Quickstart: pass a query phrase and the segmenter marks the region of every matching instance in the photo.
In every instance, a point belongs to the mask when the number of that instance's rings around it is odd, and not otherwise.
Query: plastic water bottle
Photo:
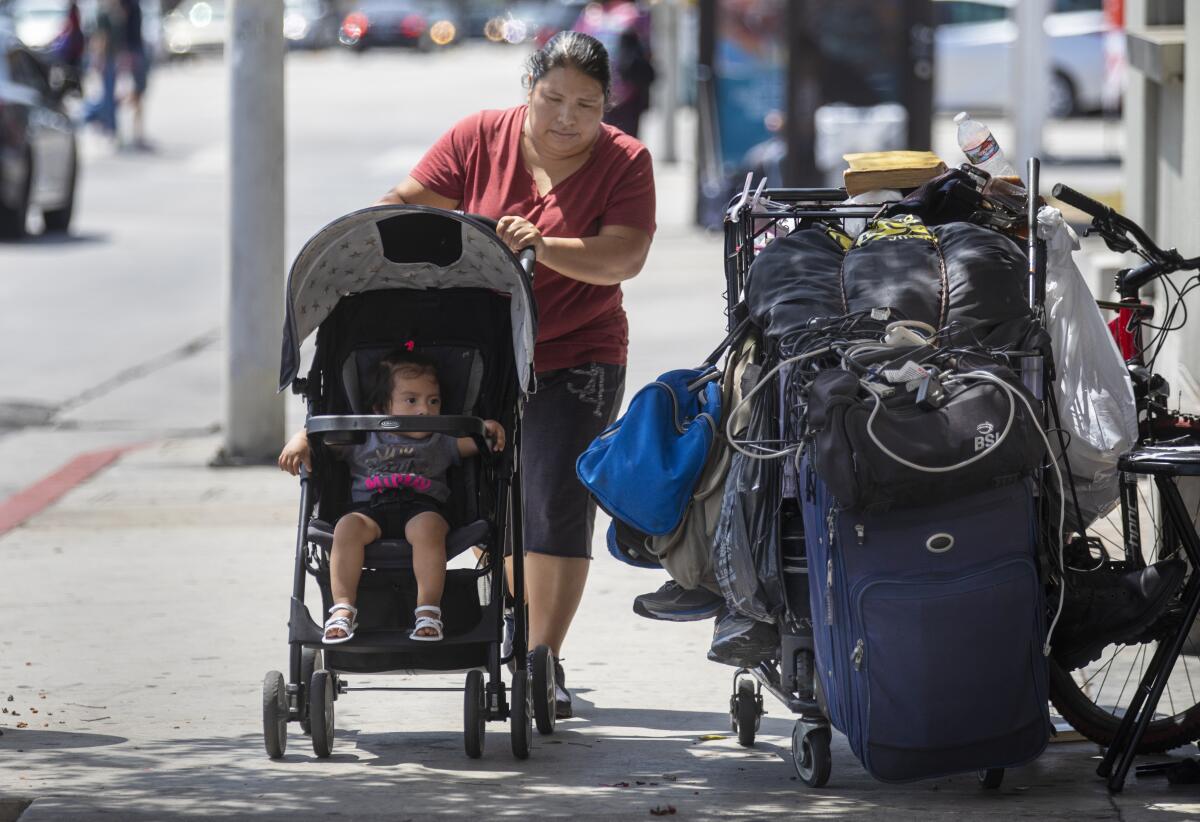
[[[1019,174],[1008,161],[998,143],[986,125],[972,118],[964,111],[955,116],[954,121],[957,125],[957,136],[958,144],[970,163],[983,170],[993,177],[1011,177],[1020,179]]]

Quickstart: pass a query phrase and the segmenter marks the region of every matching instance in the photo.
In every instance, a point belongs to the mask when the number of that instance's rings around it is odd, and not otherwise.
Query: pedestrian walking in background
[[[640,37],[634,28],[627,28],[620,34],[615,59],[615,74],[613,88],[613,101],[604,121],[634,137],[638,136],[641,115],[650,108],[650,89],[656,77],[655,71]]]
[[[132,147],[140,149],[148,148],[144,130],[144,100],[149,78],[150,62],[143,35],[143,21],[140,0],[121,0],[124,30],[123,35],[123,50],[119,60],[122,72],[127,73],[130,80],[130,88],[124,102],[128,102],[132,111]]]
[[[525,515],[524,543],[530,646],[548,645],[556,660],[556,715],[573,716],[572,698],[567,688],[559,654],[584,592],[590,563],[595,506],[574,472],[577,457],[617,415],[624,388],[628,330],[620,283],[637,275],[644,264],[655,229],[655,189],[650,155],[642,143],[601,121],[611,94],[611,65],[605,47],[591,36],[568,30],[553,37],[527,64],[528,104],[505,110],[484,111],[465,118],[439,139],[403,182],[385,195],[378,204],[414,204],[462,210],[498,220],[497,234],[514,252],[532,246],[538,261],[533,290],[540,317],[534,357],[538,384],[524,411],[520,454]]]
[[[124,10],[121,0],[103,0],[97,11],[95,28],[90,39],[90,66],[99,74],[101,89],[99,98],[90,101],[85,109],[84,118],[85,123],[95,123],[105,135],[115,140],[118,136],[117,127],[118,104],[116,95],[118,71],[118,59],[123,49],[124,27]]]

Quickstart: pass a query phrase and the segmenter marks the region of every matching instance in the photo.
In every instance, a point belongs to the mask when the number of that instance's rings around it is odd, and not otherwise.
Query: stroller
[[[527,663],[522,546],[522,503],[519,460],[521,408],[531,384],[536,318],[531,286],[532,250],[515,257],[496,237],[493,223],[483,218],[419,206],[382,206],[360,210],[332,222],[306,243],[289,273],[280,383],[305,398],[313,472],[303,472],[289,627],[290,664],[287,678],[277,670],[266,674],[263,691],[264,740],[270,758],[284,755],[288,722],[296,721],[310,738],[318,758],[332,755],[335,699],[351,690],[342,675],[466,672],[464,726],[466,754],[475,759],[483,754],[486,721],[509,720],[512,752],[521,759],[530,753],[534,717],[541,732],[552,733],[554,716],[553,659],[545,645],[533,650],[534,673]],[[314,577],[321,592],[323,614],[333,605],[328,570],[334,525],[350,504],[349,472],[329,446],[361,443],[368,432],[429,431],[477,440],[481,453],[449,471],[447,559],[475,548],[479,558],[475,568],[447,570],[443,599],[445,638],[435,643],[411,640],[416,592],[411,546],[405,540],[379,540],[367,546],[358,594],[359,624],[352,640],[325,646],[319,620],[314,620],[304,602],[306,576]],[[403,347],[436,362],[445,416],[378,416],[365,407],[371,376],[381,357]],[[506,548],[511,549],[514,584],[511,701],[501,678],[505,594],[503,580]],[[495,455],[484,442],[484,418],[497,419],[509,434],[509,448]],[[308,376],[300,377],[300,345],[316,331],[315,351]]]
[[[814,543],[825,545],[843,537],[840,529],[854,528],[845,544],[863,545],[864,526],[840,523],[825,488],[815,485],[809,450],[800,451],[800,442],[808,440],[797,412],[810,398],[797,370],[784,373],[778,382],[759,381],[766,397],[752,408],[743,445],[762,456],[744,461],[744,479],[735,485],[736,464],[725,489],[754,489],[743,497],[754,499],[735,527],[747,527],[749,551],[729,561],[721,555],[721,527],[714,556],[727,604],[740,597],[738,612],[752,616],[760,628],[778,626],[778,638],[768,658],[739,663],[729,704],[731,725],[742,745],[752,745],[763,713],[764,689],[798,716],[792,735],[792,761],[800,780],[815,788],[826,784],[831,774],[831,722],[846,733],[856,754],[876,752],[863,741],[866,719],[850,714],[845,695],[829,691],[833,667],[827,639],[823,652],[820,639],[846,623],[841,599],[834,604],[834,559],[815,558]],[[880,215],[879,207],[847,204],[845,191],[837,189],[762,189],[751,196],[748,179],[746,190],[732,202],[726,221],[726,279],[729,329],[758,329],[767,353],[760,370],[771,373],[808,356],[795,341],[807,339],[804,335],[871,331],[906,315],[878,309],[855,312],[844,303],[842,254],[854,241],[841,231],[854,219],[862,225]],[[1043,348],[1023,287],[1009,278],[1005,300],[981,299],[978,305],[1006,304],[1011,314],[979,348],[1002,348],[1030,392],[1030,418],[1039,407],[1033,397],[1041,397]],[[1006,562],[1015,567],[1020,554],[1021,578],[1012,585],[1028,602],[1028,636],[1022,636],[1021,654],[1043,635],[1041,601],[1033,555],[1039,521],[1024,485],[1015,483],[1008,489],[1014,510],[1022,512]],[[1007,715],[1028,723],[1029,732],[990,764],[975,765],[983,787],[997,788],[1005,773],[1000,763],[1016,764],[1037,755],[1048,727],[1044,674],[1035,672],[1019,695],[1020,704]],[[909,754],[906,721],[917,727],[926,717],[886,716],[888,705],[871,715],[873,733],[893,721],[902,729],[893,736],[901,765],[873,770],[868,759],[863,761],[878,778],[897,781],[955,771],[938,763],[904,770],[919,755]],[[790,272],[807,265],[808,278],[789,278],[786,291],[759,284],[757,297],[748,273],[759,254],[783,238],[789,238],[772,250],[775,262]],[[865,521],[869,544],[877,547],[895,526],[896,516]],[[854,673],[841,672],[839,681],[855,678],[863,660],[863,639],[851,652]],[[1008,242],[1007,271],[1022,264],[1017,244]],[[868,665],[855,684],[854,704],[867,691]],[[982,759],[964,742],[964,763]],[[1040,282],[1034,282],[1027,299],[1041,301]],[[876,557],[901,553],[888,543],[884,552],[874,547]],[[878,265],[888,286],[900,278]],[[905,294],[895,286],[888,299],[903,302]],[[1041,441],[1027,465],[1040,465]],[[948,548],[934,544],[924,552],[931,556]],[[980,525],[959,525],[967,535]],[[819,304],[829,313],[808,315]],[[810,350],[830,344],[813,339]],[[762,459],[794,455],[794,460]],[[903,639],[891,647],[907,648]],[[992,259],[990,252],[975,259]]]

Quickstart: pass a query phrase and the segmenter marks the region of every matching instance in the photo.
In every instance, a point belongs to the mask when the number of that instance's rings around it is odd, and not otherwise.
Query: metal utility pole
[[[1049,44],[1044,25],[1048,7],[1047,0],[1021,0],[1015,7],[1017,38],[1013,51],[1012,93],[1009,100],[1015,135],[1013,150],[1008,159],[1016,169],[1024,169],[1028,158],[1041,155],[1043,130],[1049,102],[1048,89],[1051,78],[1049,55]]]
[[[663,0],[652,7],[652,25],[653,53],[657,70],[656,106],[663,121],[662,145],[657,156],[665,163],[677,162],[676,115],[679,107],[680,91],[680,10],[678,0]]]
[[[230,84],[228,272],[224,443],[216,464],[250,464],[274,461],[285,435],[284,398],[277,394],[285,262],[285,164],[283,0],[232,0],[226,53]]]

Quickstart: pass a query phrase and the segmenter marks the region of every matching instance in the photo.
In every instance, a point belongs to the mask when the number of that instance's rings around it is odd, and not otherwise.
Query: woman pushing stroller
[[[538,263],[532,286],[539,316],[535,355],[537,387],[524,409],[521,452],[530,647],[548,645],[555,659],[557,717],[574,715],[559,652],[583,595],[589,568],[595,506],[574,473],[577,457],[612,421],[621,403],[629,332],[619,284],[637,275],[644,265],[655,228],[655,193],[651,157],[642,143],[602,121],[611,96],[611,70],[607,52],[597,39],[577,32],[560,32],[529,59],[526,78],[528,104],[504,110],[484,111],[465,118],[443,135],[404,180],[381,198],[378,204],[409,204],[461,210],[498,220],[497,235],[513,252],[533,247]]]
[[[356,598],[366,545],[382,538],[405,538],[413,547],[413,571],[417,582],[416,621],[410,639],[435,642],[444,638],[441,604],[446,568],[446,538],[449,528],[444,506],[450,494],[445,472],[463,458],[478,455],[478,446],[470,437],[458,438],[431,432],[370,433],[361,445],[340,448],[352,472],[351,509],[336,524],[330,559],[330,581],[334,602],[324,627],[324,644],[339,644],[353,638],[357,618]],[[381,358],[368,404],[373,413],[397,416],[425,416],[441,413],[440,385],[434,362],[420,355],[400,349]],[[300,430],[289,439],[279,458],[280,469],[296,475],[302,465],[312,470],[311,453],[305,429]],[[502,451],[505,444],[505,431],[498,421],[488,420],[483,424],[494,450]]]

